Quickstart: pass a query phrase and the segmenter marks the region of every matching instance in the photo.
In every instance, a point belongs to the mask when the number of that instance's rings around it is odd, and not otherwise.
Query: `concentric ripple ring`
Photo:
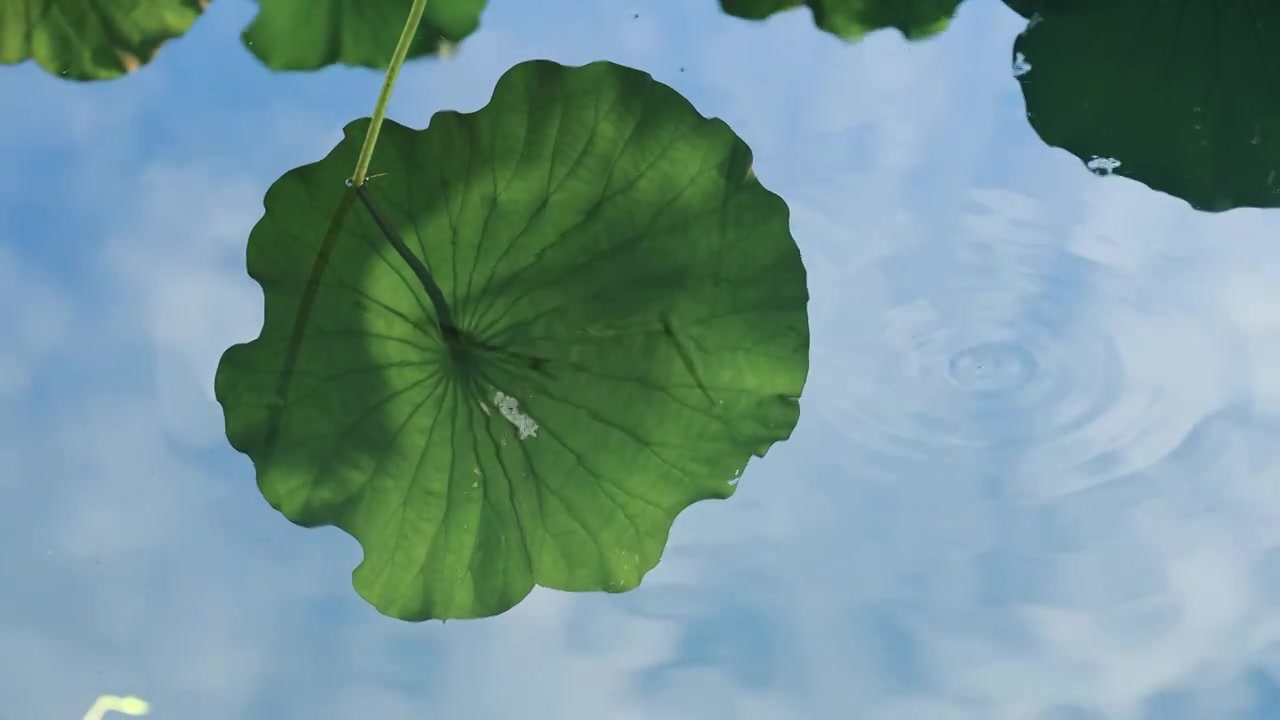
[[[891,473],[918,462],[949,469],[969,468],[1011,479],[1026,496],[1047,497],[1075,491],[1150,467],[1178,446],[1197,423],[1214,410],[1232,380],[1231,359],[1209,358],[1190,386],[1173,360],[1192,357],[1217,330],[1174,300],[1144,292],[1139,280],[1057,248],[1043,247],[1033,266],[985,255],[989,268],[959,260],[945,265],[945,251],[929,257],[937,278],[905,272],[926,262],[898,255],[883,258],[863,271],[880,275],[847,276],[843,288],[872,288],[856,303],[829,314],[831,327],[815,326],[813,387],[827,386],[815,404],[848,440],[852,458],[871,461]]]

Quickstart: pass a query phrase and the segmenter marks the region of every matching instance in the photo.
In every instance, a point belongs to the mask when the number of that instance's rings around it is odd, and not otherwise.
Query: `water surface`
[[[326,155],[347,121],[368,113],[382,78],[370,70],[272,76],[237,44],[255,8],[249,1],[218,0],[192,31],[134,77],[90,86],[64,83],[28,65],[1,69],[0,287],[0,718],[78,718],[99,694],[136,694],[151,701],[155,719],[772,720],[822,718],[877,720],[1247,720],[1280,714],[1280,211],[1206,214],[1124,178],[1096,178],[1074,157],[1043,145],[1027,122],[1010,50],[1025,22],[997,2],[967,1],[948,32],[914,45],[888,31],[851,46],[815,30],[804,11],[755,24],[720,15],[715,2],[491,2],[481,28],[450,62],[418,61],[404,71],[390,117],[420,128],[437,109],[477,109],[509,65],[538,56],[574,64],[605,58],[648,71],[736,129],[757,153],[756,176],[788,200],[811,283],[812,370],[794,437],[748,467],[734,499],[697,505],[678,519],[664,560],[635,593],[576,596],[541,590],[496,620],[411,625],[380,617],[350,589],[359,548],[340,531],[293,528],[258,496],[249,462],[226,446],[211,381],[221,350],[258,334],[262,295],[244,273],[244,243],[268,185],[284,171]]]

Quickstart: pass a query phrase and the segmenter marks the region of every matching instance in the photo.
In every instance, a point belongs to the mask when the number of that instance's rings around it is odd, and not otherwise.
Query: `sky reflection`
[[[757,176],[787,200],[812,284],[813,368],[795,437],[749,467],[733,500],[697,505],[678,520],[664,561],[633,594],[572,596],[541,590],[497,620],[407,625],[377,616],[350,588],[359,548],[339,531],[293,528],[259,498],[248,461],[225,446],[211,380],[221,350],[258,333],[261,292],[243,273],[244,242],[274,177],[326,154],[348,120],[368,112],[381,78],[350,69],[284,77],[267,75],[236,43],[253,5],[222,0],[144,73],[108,86],[69,86],[26,66],[0,71],[0,98],[23,98],[24,110],[0,118],[0,149],[12,160],[0,186],[0,508],[0,557],[11,578],[0,598],[0,717],[76,718],[103,692],[146,697],[157,720],[236,718],[780,719],[785,718],[1096,720],[1274,717],[1280,706],[1280,266],[1280,215],[1248,209],[1210,216],[1121,178],[1096,179],[1068,154],[1043,146],[1026,123],[1009,50],[1024,22],[997,2],[967,1],[948,32],[916,46],[884,32],[851,47],[815,30],[803,12],[755,25],[718,15],[715,1],[668,7],[493,1],[481,28],[448,66],[424,62],[407,68],[390,116],[420,127],[434,110],[478,108],[508,65],[537,56],[575,64],[604,57],[647,70],[735,128],[758,153]]]

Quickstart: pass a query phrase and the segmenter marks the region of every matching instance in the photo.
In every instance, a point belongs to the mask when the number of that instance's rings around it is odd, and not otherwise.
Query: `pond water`
[[[629,594],[567,594],[539,588],[511,611],[489,620],[408,623],[381,616],[351,589],[361,549],[338,529],[298,529],[262,500],[249,459],[228,447],[212,381],[222,351],[256,336],[262,321],[262,291],[244,272],[245,242],[269,185],[284,172],[327,155],[349,120],[368,115],[383,78],[371,69],[271,74],[238,43],[256,8],[250,1],[217,0],[189,33],[139,72],[111,83],[68,83],[29,64],[0,68],[0,370],[0,718],[76,719],[102,694],[144,697],[157,720],[258,719],[691,720],[849,718],[868,720],[1246,720],[1280,715],[1280,212],[1249,209],[1210,214],[1125,177],[1097,177],[1078,157],[1045,144],[1028,121],[1018,73],[1035,78],[1037,57],[1014,57],[1013,43],[1028,22],[997,1],[966,1],[946,32],[912,43],[890,29],[849,44],[818,30],[803,9],[756,23],[723,15],[715,2],[490,2],[479,30],[447,61],[412,61],[401,74],[389,117],[422,128],[436,110],[480,108],[510,65],[536,57],[575,65],[603,58],[647,71],[729,125],[754,149],[756,177],[786,200],[809,279],[812,362],[794,435],[748,466],[731,500],[697,504],[678,517],[662,562]]]

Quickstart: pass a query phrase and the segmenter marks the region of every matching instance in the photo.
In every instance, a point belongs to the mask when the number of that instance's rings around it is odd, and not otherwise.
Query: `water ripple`
[[[1226,403],[1233,381],[1232,341],[1210,323],[1194,302],[1171,292],[1166,278],[1148,281],[1072,254],[1057,244],[1000,232],[982,237],[914,245],[846,275],[838,291],[847,304],[837,309],[823,303],[822,288],[815,288],[814,388],[824,388],[816,405],[843,428],[850,445],[889,468],[921,460],[1018,470],[1019,491],[1039,497],[1075,491],[1148,466],[1173,450],[1197,422]]]

